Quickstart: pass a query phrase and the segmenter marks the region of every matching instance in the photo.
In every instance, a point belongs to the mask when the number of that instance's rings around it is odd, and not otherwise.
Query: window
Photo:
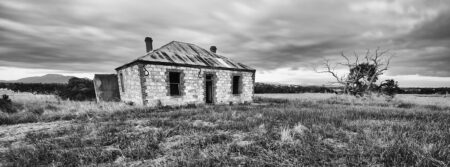
[[[232,94],[236,95],[240,94],[239,90],[240,84],[239,86],[240,82],[240,78],[242,77],[238,76],[233,76],[232,81]]]
[[[169,92],[170,96],[180,96],[181,94],[181,89],[180,74],[182,73],[178,72],[169,72],[169,80],[170,88]]]
[[[121,85],[121,89],[123,93],[125,91],[124,87],[123,74],[121,73],[120,72],[119,77]]]

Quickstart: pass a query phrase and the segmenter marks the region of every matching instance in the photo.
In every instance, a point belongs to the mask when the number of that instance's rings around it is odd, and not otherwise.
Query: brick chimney
[[[217,47],[215,46],[211,46],[210,49],[211,52],[216,53],[217,51]]]
[[[146,47],[146,51],[149,52],[153,50],[152,42],[153,42],[152,38],[148,37],[145,38]]]

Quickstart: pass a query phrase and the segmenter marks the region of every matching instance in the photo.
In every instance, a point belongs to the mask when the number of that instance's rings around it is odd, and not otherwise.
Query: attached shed
[[[115,74],[95,74],[94,79],[94,87],[96,95],[97,102],[104,101],[120,101],[120,97],[117,75]]]
[[[211,46],[210,51],[193,44],[183,42],[173,41],[165,45],[158,49],[153,50],[152,39],[148,37],[145,39],[147,50],[146,54],[131,62],[116,68],[120,92],[120,97],[122,101],[131,102],[142,105],[152,106],[167,105],[206,104],[204,103],[215,104],[246,103],[252,101],[254,89],[255,69],[220,55],[216,53],[217,49],[215,46]]]

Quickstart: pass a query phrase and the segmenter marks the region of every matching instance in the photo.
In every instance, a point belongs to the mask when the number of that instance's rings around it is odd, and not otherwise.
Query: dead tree
[[[343,53],[345,52],[341,52],[340,56],[343,58],[344,62],[340,62],[332,64],[329,60],[325,59],[322,66],[322,70],[318,70],[318,68],[315,68],[315,71],[321,73],[328,73],[332,75],[336,82],[332,82],[343,86],[344,90],[344,93],[355,95],[362,95],[370,93],[377,89],[376,81],[378,80],[379,76],[383,74],[388,68],[393,55],[389,53],[389,50],[381,50],[378,47],[373,53],[368,49],[363,57],[354,51],[353,58],[351,58]],[[340,66],[348,68],[349,73],[342,75],[337,75],[336,68]]]

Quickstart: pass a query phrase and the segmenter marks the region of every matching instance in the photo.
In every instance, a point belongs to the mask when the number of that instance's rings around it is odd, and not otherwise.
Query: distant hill
[[[74,76],[66,76],[58,74],[46,74],[48,75],[41,76],[29,77],[23,78],[16,80],[4,81],[0,81],[1,82],[10,82],[29,83],[68,83],[68,80]]]

